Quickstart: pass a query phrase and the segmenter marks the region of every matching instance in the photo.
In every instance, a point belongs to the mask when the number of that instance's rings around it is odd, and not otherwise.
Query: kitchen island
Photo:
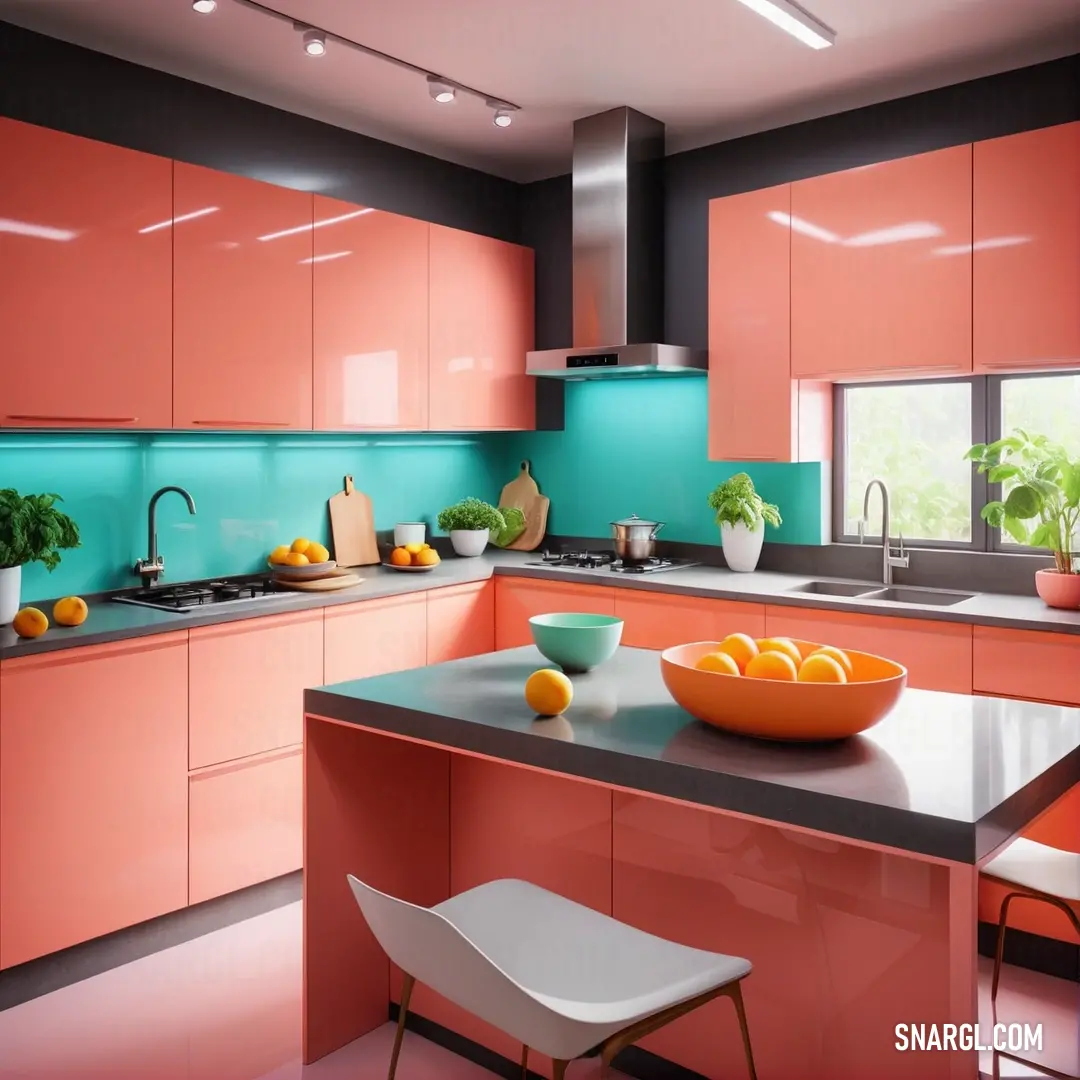
[[[1080,780],[1080,709],[908,689],[890,716],[864,736],[827,746],[769,744],[727,736],[692,720],[666,694],[656,652],[623,647],[602,669],[574,679],[575,699],[562,718],[538,720],[525,705],[521,687],[544,658],[529,646],[310,691],[305,696],[305,1061],[313,1061],[385,1022],[401,982],[363,922],[344,879],[349,872],[394,895],[428,906],[495,877],[523,877],[648,931],[692,945],[747,956],[755,966],[744,991],[760,1076],[794,1080],[863,1080],[867,1077],[974,1080],[978,1071],[976,1051],[901,1053],[894,1048],[896,1024],[973,1023],[977,1020],[976,901],[978,866]],[[643,1049],[710,1077],[744,1076],[737,1028],[720,1003],[691,1014],[643,1041]],[[515,1061],[520,1046],[419,986],[410,1006],[414,1013]]]

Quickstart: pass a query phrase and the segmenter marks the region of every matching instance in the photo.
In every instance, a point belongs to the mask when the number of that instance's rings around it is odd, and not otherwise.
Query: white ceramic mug
[[[403,547],[409,544],[424,544],[426,537],[426,524],[422,522],[404,522],[395,524],[394,531],[394,543],[396,547]]]

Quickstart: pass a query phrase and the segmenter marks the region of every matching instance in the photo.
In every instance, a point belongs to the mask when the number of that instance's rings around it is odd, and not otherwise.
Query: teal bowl
[[[623,620],[612,616],[571,613],[555,613],[534,616],[529,620],[534,642],[541,653],[568,674],[580,674],[595,668],[612,657],[619,646],[623,629]]]

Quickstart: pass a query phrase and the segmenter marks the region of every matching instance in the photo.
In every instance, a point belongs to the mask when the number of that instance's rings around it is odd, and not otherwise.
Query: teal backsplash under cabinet
[[[22,594],[25,600],[139,585],[131,570],[135,560],[147,554],[147,503],[154,490],[172,483],[186,488],[196,501],[197,515],[190,517],[182,497],[164,495],[158,505],[159,550],[166,560],[166,582],[259,571],[271,547],[299,536],[329,540],[327,499],[341,488],[344,475],[351,472],[357,486],[372,497],[377,529],[389,529],[400,520],[433,520],[440,508],[469,494],[494,500],[504,481],[489,436],[386,435],[340,436],[309,434],[255,436],[172,433],[129,435],[21,433],[0,435],[0,487],[14,487],[24,493],[58,492],[63,498],[62,508],[76,520],[82,533],[83,547],[62,553],[62,564],[51,574],[38,563],[24,568]]]
[[[766,542],[819,545],[829,541],[829,464],[727,463],[707,460],[707,381],[704,377],[573,381],[566,386],[565,431],[501,435],[507,480],[512,478],[518,458],[529,459],[542,493],[551,499],[548,530],[558,535],[602,538],[610,535],[609,523],[633,513],[666,522],[661,538],[691,543],[719,544],[719,532],[706,500],[711,489],[737,471],[747,471],[764,500],[779,504],[783,525],[766,531]]]

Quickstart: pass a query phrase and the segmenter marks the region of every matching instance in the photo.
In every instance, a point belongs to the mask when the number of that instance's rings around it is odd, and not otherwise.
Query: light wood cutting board
[[[530,464],[527,460],[521,462],[519,474],[514,480],[503,487],[499,502],[499,508],[517,508],[523,511],[526,523],[524,532],[514,541],[507,546],[507,550],[533,551],[539,546],[544,537],[550,501],[547,497],[540,495],[538,486],[531,474]]]
[[[518,508],[527,514],[532,502],[539,494],[539,489],[530,472],[530,464],[527,460],[521,462],[520,471],[516,478],[504,486],[498,504],[500,508]]]
[[[370,497],[355,488],[352,475],[345,475],[344,480],[344,490],[331,497],[329,503],[335,562],[341,567],[374,565],[380,562]]]
[[[313,592],[332,591],[350,588],[361,583],[364,579],[348,570],[338,570],[331,576],[308,580],[300,580],[276,579],[278,584],[281,588],[298,591],[309,591]]]

